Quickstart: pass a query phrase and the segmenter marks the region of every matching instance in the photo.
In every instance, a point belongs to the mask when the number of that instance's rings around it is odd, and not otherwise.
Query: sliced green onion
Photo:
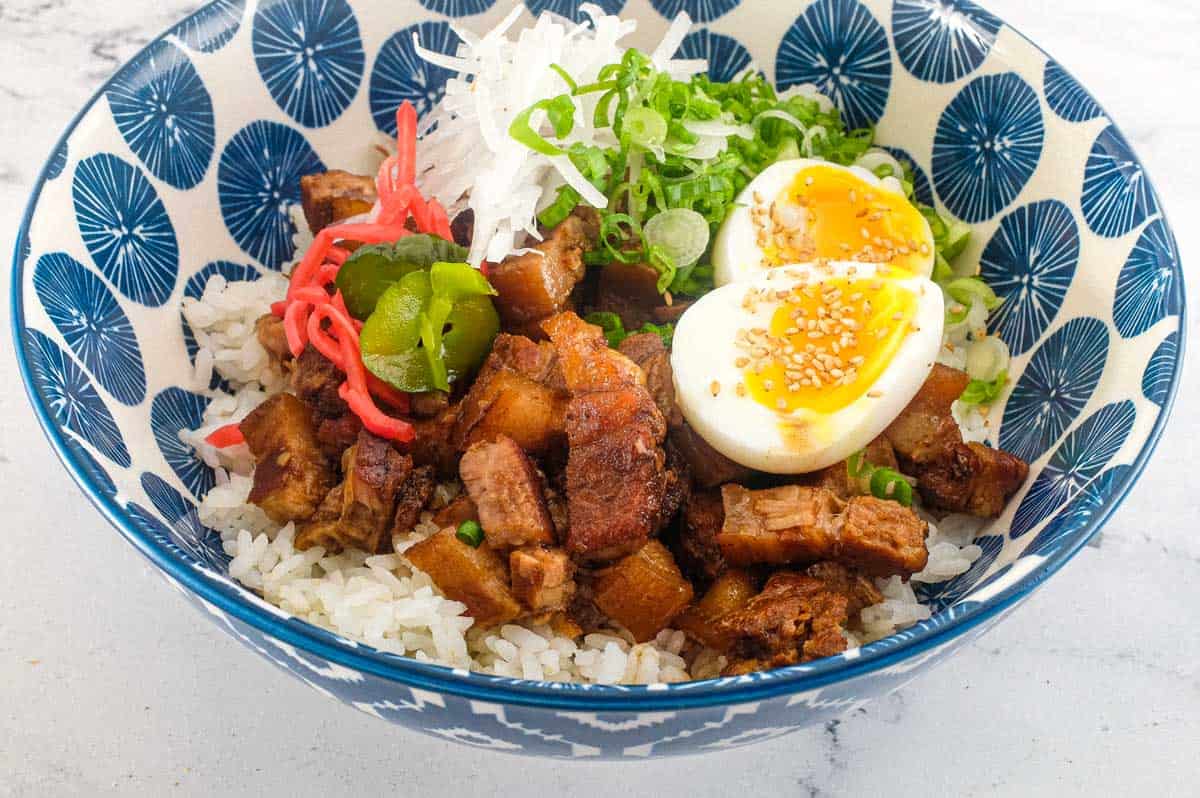
[[[698,261],[708,248],[710,237],[710,227],[705,218],[696,211],[684,208],[675,208],[661,212],[645,223],[644,234],[648,245],[660,247],[666,256],[670,258],[677,268],[690,266]]]
[[[537,102],[518,114],[510,125],[509,134],[513,139],[535,151],[550,156],[563,155],[565,150],[549,142],[534,129],[531,124],[532,115],[539,110],[544,110],[557,138],[563,138],[573,130],[575,105],[570,95],[564,94],[553,98]]]
[[[648,322],[638,329],[637,333],[653,333],[658,335],[663,341],[664,345],[668,348],[672,347],[674,330],[674,324],[670,323],[659,325]]]
[[[563,67],[556,63],[550,65],[550,69],[558,74],[568,86],[573,94],[577,94],[579,88],[576,82],[571,76]]]
[[[1010,353],[1007,344],[997,336],[986,336],[970,342],[966,347],[966,355],[965,370],[972,379],[987,382],[993,381],[1000,372],[1007,371],[1010,361]]]
[[[601,328],[610,347],[616,348],[627,336],[621,317],[617,313],[602,311],[587,314],[584,319],[587,323],[595,325]]]
[[[912,486],[903,475],[891,468],[877,468],[870,477],[870,492],[877,498],[884,500],[893,500],[906,507],[911,506],[913,497]]]
[[[947,261],[952,261],[964,250],[969,241],[971,234],[971,226],[952,218],[946,223],[947,231],[941,249],[941,253]]]
[[[1002,302],[991,288],[981,279],[977,277],[962,277],[951,280],[942,286],[946,294],[960,304],[969,307],[975,299],[980,301],[988,311],[993,310],[999,306]]]
[[[623,133],[627,134],[631,142],[645,148],[660,146],[666,141],[668,130],[668,123],[664,116],[653,109],[642,107],[631,108],[625,115],[622,124]]]
[[[457,529],[456,536],[460,541],[473,548],[478,548],[484,540],[484,533],[479,523],[474,520],[468,520],[461,523]]]
[[[848,476],[855,481],[869,475],[873,469],[865,460],[865,451],[861,450],[851,455],[846,461],[847,465]]]
[[[556,227],[564,221],[571,214],[581,201],[581,196],[575,189],[567,185],[563,185],[559,189],[556,199],[537,216],[539,224],[548,229]]]
[[[975,379],[970,382],[958,400],[967,406],[990,405],[998,399],[1008,381],[1008,374],[1006,370],[1001,370],[992,381],[987,381]]]

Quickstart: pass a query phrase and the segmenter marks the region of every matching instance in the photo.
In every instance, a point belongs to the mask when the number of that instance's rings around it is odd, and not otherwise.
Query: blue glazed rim
[[[1168,422],[1177,396],[1186,348],[1187,312],[1182,263],[1177,261],[1179,306],[1178,346],[1167,396],[1151,431],[1117,492],[1080,528],[1072,530],[1071,539],[1013,585],[984,601],[954,606],[932,617],[943,622],[910,635],[893,636],[863,647],[855,658],[835,657],[738,678],[716,679],[653,687],[565,684],[517,680],[451,669],[372,649],[295,618],[285,618],[247,600],[242,590],[210,578],[136,526],[125,509],[95,483],[66,441],[32,376],[25,341],[22,249],[50,167],[49,160],[41,171],[26,206],[16,240],[11,279],[11,331],[23,385],[43,431],[64,467],[96,508],[134,548],[175,581],[209,604],[267,635],[352,670],[420,689],[495,703],[558,710],[632,712],[692,709],[743,703],[814,690],[835,683],[863,677],[950,642],[1015,607],[1083,548],[1121,505],[1141,475]],[[168,36],[182,23],[175,23],[111,76],[75,115],[51,152],[57,153],[127,64]],[[1009,24],[1002,23],[1049,59],[1049,54]],[[181,21],[189,21],[207,12],[212,1]],[[1169,231],[1172,227],[1160,202],[1159,215]],[[1120,131],[1112,117],[1100,106],[1111,126]],[[1153,182],[1139,159],[1152,191]]]

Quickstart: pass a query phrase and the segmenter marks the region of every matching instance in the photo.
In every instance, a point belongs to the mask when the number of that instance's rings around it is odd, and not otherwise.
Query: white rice
[[[638,644],[623,630],[585,635],[581,642],[557,634],[544,625],[508,624],[497,629],[475,630],[463,604],[444,597],[428,575],[409,564],[402,552],[437,530],[428,512],[413,531],[394,537],[395,554],[371,555],[355,550],[328,557],[320,547],[301,552],[294,549],[294,526],[278,526],[248,500],[254,461],[245,445],[218,450],[203,441],[212,430],[241,419],[273,392],[283,389],[287,377],[274,368],[255,336],[254,321],[286,291],[286,280],[272,272],[255,282],[229,282],[214,276],[199,300],[185,300],[184,312],[201,346],[197,357],[196,390],[206,390],[213,370],[228,381],[234,393],[215,392],[200,427],[180,435],[216,473],[217,484],[199,505],[200,521],[220,533],[226,554],[231,557],[230,576],[288,613],[341,635],[387,651],[430,662],[515,678],[614,684],[653,684],[716,677],[727,663],[723,656],[688,642],[681,631],[665,629],[653,641]],[[926,569],[912,578],[912,582],[939,582],[965,572],[982,553],[972,542],[981,524],[969,516],[950,516],[931,524],[926,544],[930,554]],[[919,603],[911,584],[894,577],[877,581],[885,601],[862,611],[862,629],[846,635],[852,647],[876,640],[931,616],[929,608]],[[978,411],[955,412],[967,440],[982,440],[986,423]],[[441,485],[434,505],[445,504],[458,491],[458,485]]]

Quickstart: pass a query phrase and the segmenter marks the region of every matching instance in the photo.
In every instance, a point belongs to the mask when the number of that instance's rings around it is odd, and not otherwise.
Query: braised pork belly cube
[[[742,609],[757,593],[756,581],[746,570],[732,569],[724,572],[714,581],[702,597],[690,606],[672,621],[673,626],[685,632],[690,637],[703,645],[726,653],[732,644],[732,638],[728,631],[719,631],[716,623],[734,611]]]
[[[315,234],[329,225],[370,211],[376,201],[376,185],[373,177],[355,175],[341,170],[331,170],[326,172],[302,176],[300,180],[302,206],[310,231]]]
[[[480,442],[469,448],[460,461],[460,475],[470,497],[477,509],[481,525],[489,543],[495,547],[516,547],[534,544],[551,544],[555,542],[555,529],[544,499],[541,478],[532,462],[517,443],[506,436],[500,436],[493,442]]]
[[[723,675],[734,675],[781,667],[835,654],[845,650],[847,643],[842,632],[849,618],[847,598],[842,594],[825,590],[820,580],[792,572],[777,572],[768,581],[762,592],[751,599],[746,606],[723,617],[716,624],[716,634],[729,641],[728,650],[732,660]]]
[[[347,408],[347,412],[341,416],[324,418],[320,421],[317,431],[317,439],[324,452],[332,459],[337,461],[348,447],[354,444],[363,428],[362,421]]]
[[[574,564],[563,550],[555,548],[528,547],[512,551],[509,560],[512,590],[517,599],[532,613],[562,612],[566,610],[575,591]]]
[[[642,547],[659,525],[666,488],[665,457],[647,425],[635,424],[623,428],[619,427],[600,438],[584,443],[572,444],[567,467],[567,486],[569,522],[566,547],[575,556],[587,562],[606,562],[625,555]],[[572,407],[579,407],[573,399]]]
[[[623,387],[639,387],[645,391],[646,377],[641,368],[626,356],[610,348],[600,327],[587,323],[573,312],[563,312],[543,321],[540,326],[549,336],[557,354],[557,363],[566,389],[575,395],[592,391],[611,390]]]
[[[292,357],[284,325],[283,319],[268,312],[256,320],[255,329],[256,338],[267,353],[272,363],[278,366]]]
[[[641,368],[627,357],[609,348],[601,330],[571,313],[562,313],[542,323],[556,349],[564,383],[571,394],[565,419],[569,449],[566,473],[566,490],[570,523],[565,547],[575,558],[590,562],[609,561],[639,550],[662,523],[667,486],[666,457],[661,445],[666,434],[666,422],[646,387],[646,377]]]
[[[924,542],[928,526],[909,509],[893,501],[878,499],[872,495],[851,498],[842,514],[837,544],[829,558],[858,568],[866,573],[877,576],[901,575],[905,578],[924,569],[929,555]]]
[[[479,521],[478,509],[468,495],[463,494],[458,496],[436,512],[431,521],[441,528],[448,527],[456,528],[466,521]]]
[[[725,485],[722,489],[724,512],[723,528],[716,539],[724,558],[732,564],[740,566],[762,563],[780,565],[795,562],[811,562],[825,558],[833,551],[837,540],[835,520],[840,507],[836,498],[830,491],[792,485],[756,491],[752,491],[737,485]]]
[[[965,372],[936,364],[919,391],[909,404],[884,432],[899,458],[909,463],[923,463],[938,460],[953,446],[962,442],[960,429],[952,414],[952,406],[969,384],[970,378]]]
[[[291,386],[295,395],[315,410],[320,419],[336,419],[346,415],[351,411],[339,395],[339,387],[346,379],[344,374],[329,360],[310,344],[295,361],[291,376]]]
[[[595,305],[596,311],[615,313],[621,318],[625,330],[634,330],[655,319],[654,310],[663,305],[663,297],[657,287],[659,273],[653,266],[643,263],[628,264],[615,261],[602,267],[599,274]]]
[[[414,429],[414,438],[406,447],[416,466],[431,466],[441,479],[453,479],[457,474],[459,453],[453,439],[453,433],[458,415],[458,406],[451,406],[437,416],[430,418],[415,418],[409,420]]]
[[[402,534],[412,530],[419,522],[422,513],[433,497],[437,484],[434,469],[429,465],[413,469],[399,489],[396,498],[396,508],[392,523],[393,534]]]
[[[715,620],[713,633],[729,643],[727,650],[732,660],[724,675],[733,675],[784,666],[836,654],[846,649],[845,627],[863,608],[882,601],[882,596],[870,581],[859,574],[836,563],[817,563],[802,573],[783,571],[773,574],[760,593],[754,596],[741,607]]]
[[[393,527],[397,495],[412,471],[412,459],[396,451],[389,442],[363,430],[355,445],[346,450],[342,460],[344,479],[329,495],[310,521],[299,526],[296,536],[296,549],[305,550],[318,545],[334,554],[348,548],[357,548],[372,554],[382,551],[391,546],[390,531]]]
[[[753,492],[735,484],[722,487],[725,520],[717,542],[725,559],[734,565],[808,563],[824,560],[835,560],[855,566],[872,575],[885,576],[898,574],[906,577],[925,568],[927,553],[924,543],[927,525],[909,509],[897,503],[868,496],[854,497],[844,504],[830,490],[793,485]]]
[[[525,337],[502,334],[496,340],[491,353],[461,404],[454,434],[455,444],[463,450],[478,442],[495,440],[499,436],[511,437],[525,451],[539,456],[565,444],[565,416],[568,397],[555,370],[553,347],[544,342],[539,344]]]
[[[716,540],[724,525],[724,504],[720,493],[711,491],[693,491],[684,506],[683,522],[679,527],[679,534],[673,546],[677,561],[683,571],[692,581],[700,586],[708,585],[718,578],[727,567],[725,559]]]
[[[693,588],[677,567],[668,549],[659,541],[650,541],[639,550],[597,573],[593,582],[594,600],[597,607],[611,619],[629,631],[639,643],[653,638],[690,604],[693,597]]]
[[[294,395],[281,393],[266,400],[241,422],[240,429],[256,461],[252,489],[247,500],[262,508],[267,515],[280,524],[308,519],[313,515],[335,483],[334,469],[322,451],[316,437],[312,410]]]
[[[660,336],[655,333],[640,333],[624,338],[617,350],[638,365],[645,374],[646,387],[670,428],[674,428],[683,424],[682,414],[676,402],[672,368],[670,362],[670,353]]]
[[[450,599],[463,603],[478,628],[487,628],[513,621],[522,614],[522,607],[511,592],[505,560],[485,542],[476,548],[458,539],[454,528],[448,527],[408,549],[404,556],[417,568],[429,575],[442,593]]]
[[[893,447],[902,470],[916,477],[922,498],[929,507],[945,511],[969,513],[981,517],[997,517],[1028,476],[1028,464],[1015,455],[975,443],[963,443],[960,427],[953,417],[952,406],[969,383],[969,376],[964,372],[937,364],[909,404],[883,434]]]
[[[749,469],[731,460],[715,450],[693,429],[684,421],[679,425],[671,428],[669,435],[670,442],[688,464],[693,481],[699,487],[707,489],[715,488],[728,483],[746,483],[754,473]]]
[[[941,460],[915,469],[920,493],[925,502],[936,508],[950,512],[967,513],[980,517],[996,517],[1002,512],[1010,497],[1021,487],[1028,475],[1029,465],[1015,455],[977,443],[955,445]]]
[[[584,254],[594,246],[595,236],[587,220],[573,214],[556,227],[543,242],[533,247],[531,252],[508,257],[490,269],[488,279],[497,292],[494,302],[506,330],[536,333],[537,323],[569,307],[571,293],[585,274]]]

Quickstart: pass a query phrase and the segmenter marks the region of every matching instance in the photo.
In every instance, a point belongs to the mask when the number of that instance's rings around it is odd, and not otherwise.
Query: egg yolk
[[[914,326],[918,298],[905,286],[893,280],[877,279],[832,278],[795,285],[790,289],[756,297],[777,302],[769,328],[739,332],[739,365],[743,370],[744,385],[753,400],[783,414],[800,409],[827,414],[843,409],[871,391]]]
[[[914,274],[921,273],[931,252],[926,225],[922,216],[903,196],[867,183],[849,171],[826,165],[816,165],[799,171],[788,188],[777,197],[769,213],[760,213],[760,242],[767,265],[774,266],[822,259],[885,263]]]

